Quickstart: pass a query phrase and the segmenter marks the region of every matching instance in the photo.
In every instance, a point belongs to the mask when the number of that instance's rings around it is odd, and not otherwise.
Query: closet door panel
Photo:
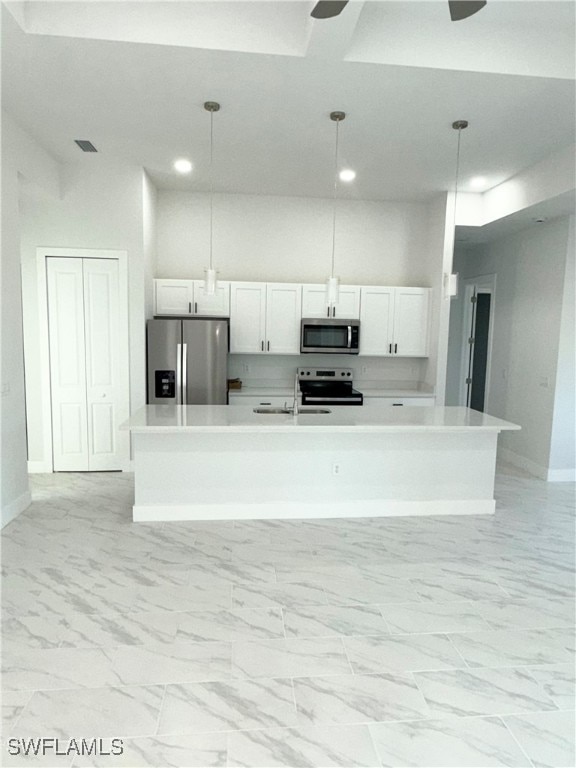
[[[120,321],[118,261],[109,259],[83,259],[86,356],[86,397],[87,401],[89,469],[100,471],[121,469],[121,459],[118,448],[118,428],[124,415],[118,411],[122,399],[122,388],[118,377],[122,366],[119,343],[120,333]]]
[[[88,446],[85,357],[83,280],[82,260],[50,257],[47,262],[48,310],[49,331],[53,445],[54,471],[86,471],[88,467]]]

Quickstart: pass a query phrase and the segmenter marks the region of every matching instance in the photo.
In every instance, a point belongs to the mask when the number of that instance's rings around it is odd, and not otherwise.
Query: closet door
[[[120,359],[120,321],[118,261],[110,259],[83,259],[84,313],[85,328],[87,428],[88,436],[88,469],[94,471],[116,470],[121,468],[122,463],[118,443],[119,436],[118,426],[128,416],[124,401],[124,393],[120,374],[126,362]]]
[[[88,426],[86,400],[86,381],[85,358],[83,266],[82,259],[47,258],[47,267],[51,388],[52,408],[53,456],[54,471],[86,471],[89,465],[88,450]]]

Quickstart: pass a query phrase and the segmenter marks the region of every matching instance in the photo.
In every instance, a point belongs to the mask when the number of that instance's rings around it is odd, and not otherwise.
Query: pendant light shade
[[[458,120],[452,123],[452,128],[458,131],[458,137],[456,159],[453,214],[453,250],[452,255],[454,256],[456,237],[456,223],[458,194],[460,163],[461,137],[462,131],[468,127],[469,123],[465,120]],[[458,292],[458,273],[446,273],[444,276],[444,292],[445,298],[452,298],[457,296]]]
[[[214,113],[220,110],[220,103],[209,101],[204,104],[204,108],[210,113],[210,229],[209,252],[209,267],[205,270],[204,290],[206,295],[215,295],[217,287],[217,272],[213,266],[213,208],[214,188],[213,165],[213,121]]]
[[[339,298],[339,290],[340,284],[339,277],[334,274],[335,260],[336,220],[337,191],[339,178],[338,173],[339,128],[339,123],[345,119],[345,113],[341,111],[335,111],[330,114],[330,119],[335,122],[336,126],[335,135],[334,178],[333,197],[332,245],[331,264],[331,271],[326,283],[326,300],[328,304],[334,304],[338,302]]]

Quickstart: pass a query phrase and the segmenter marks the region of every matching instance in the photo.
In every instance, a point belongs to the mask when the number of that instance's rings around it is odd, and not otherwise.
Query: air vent
[[[89,140],[75,140],[75,143],[79,146],[82,151],[87,152],[96,152],[98,151],[94,146]]]

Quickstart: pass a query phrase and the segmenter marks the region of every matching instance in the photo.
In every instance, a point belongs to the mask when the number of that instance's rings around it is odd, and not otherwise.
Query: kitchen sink
[[[292,414],[294,410],[290,409],[270,407],[264,407],[260,408],[254,408],[252,412],[259,414]]]

